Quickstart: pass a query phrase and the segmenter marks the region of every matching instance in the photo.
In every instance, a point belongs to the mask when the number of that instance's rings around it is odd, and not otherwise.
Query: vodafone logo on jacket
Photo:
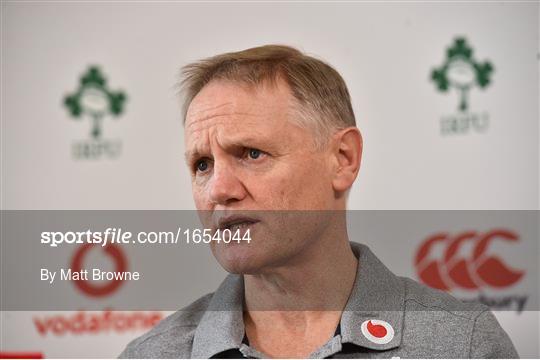
[[[374,343],[379,344],[387,344],[393,339],[394,335],[394,329],[387,321],[371,319],[363,322],[361,326],[361,330],[363,335],[369,340]]]

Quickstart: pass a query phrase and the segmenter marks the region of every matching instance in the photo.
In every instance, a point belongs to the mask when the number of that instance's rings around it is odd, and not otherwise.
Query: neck
[[[286,265],[258,275],[244,275],[245,293],[245,305],[244,320],[246,333],[252,346],[271,357],[307,357],[331,338],[340,321],[342,312],[347,302],[356,278],[358,262],[349,244],[345,225],[342,231],[320,238]]]
[[[306,247],[303,251],[285,265],[256,275],[244,275],[245,293],[245,307],[247,311],[263,310],[296,310],[301,311],[316,310],[341,311],[346,304],[355,281],[357,269],[357,260],[349,244],[345,225],[341,230],[335,231],[320,238],[310,246]]]

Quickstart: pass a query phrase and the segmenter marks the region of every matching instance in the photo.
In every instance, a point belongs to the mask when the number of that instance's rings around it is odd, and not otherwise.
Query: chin
[[[261,254],[257,254],[254,247],[247,244],[229,243],[231,244],[216,244],[211,248],[214,256],[222,267],[228,272],[234,274],[258,274],[262,268],[264,268],[265,263],[264,259],[261,259]]]

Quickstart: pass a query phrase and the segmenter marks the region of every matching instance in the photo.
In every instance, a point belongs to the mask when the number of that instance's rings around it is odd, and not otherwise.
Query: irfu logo
[[[75,119],[81,119],[87,116],[91,121],[91,140],[76,142],[73,146],[73,155],[77,158],[89,158],[96,159],[104,156],[115,157],[119,155],[122,143],[118,140],[105,140],[102,136],[102,123],[104,118],[109,115],[115,118],[122,114],[126,100],[126,96],[124,92],[120,91],[113,91],[108,88],[106,79],[100,70],[97,66],[91,66],[81,78],[78,89],[74,93],[67,95],[64,99],[64,104],[72,117]]]
[[[119,116],[122,112],[126,97],[122,91],[114,92],[107,89],[106,81],[99,68],[94,66],[89,68],[86,74],[80,80],[80,84],[78,90],[73,94],[65,97],[64,103],[73,117],[77,119],[85,115],[91,116],[92,122],[92,129],[91,134],[94,138],[98,138],[101,134],[101,120],[109,113],[114,116]]]
[[[456,90],[459,95],[458,113],[454,115],[444,116],[441,122],[441,131],[443,134],[458,133],[464,133],[472,129],[479,131],[486,131],[488,126],[489,118],[488,113],[469,113],[469,106],[470,102],[469,95],[470,91],[476,87],[483,89],[487,88],[491,83],[494,67],[490,61],[478,61],[474,58],[472,49],[464,37],[457,37],[451,47],[446,50],[446,59],[440,67],[432,69],[431,78],[439,91],[443,92],[447,92],[452,89]]]

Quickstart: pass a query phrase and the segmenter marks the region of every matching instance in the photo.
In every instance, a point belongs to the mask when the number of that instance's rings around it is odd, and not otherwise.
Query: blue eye
[[[196,169],[199,171],[203,172],[207,170],[208,168],[208,164],[206,160],[201,160],[196,163]]]
[[[249,152],[249,157],[252,159],[256,159],[260,157],[261,153],[261,151],[257,149],[250,149]]]

